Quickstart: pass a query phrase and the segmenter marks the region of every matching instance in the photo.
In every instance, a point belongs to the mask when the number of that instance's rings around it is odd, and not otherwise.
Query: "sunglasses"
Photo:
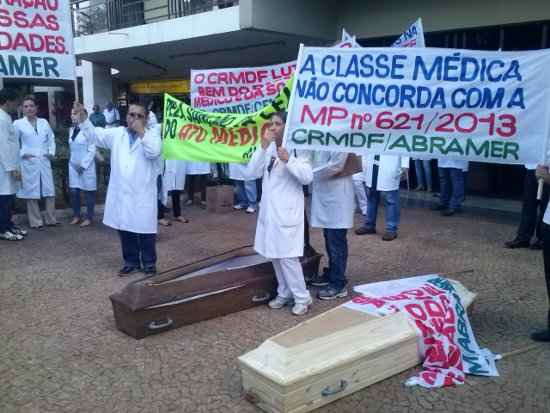
[[[145,118],[145,115],[140,113],[131,112],[127,114],[129,115],[128,116],[132,118],[136,118],[143,119]]]

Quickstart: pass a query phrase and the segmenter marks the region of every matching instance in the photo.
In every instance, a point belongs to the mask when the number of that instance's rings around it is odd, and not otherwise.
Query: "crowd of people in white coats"
[[[354,215],[357,207],[363,216],[363,224],[354,231],[357,235],[375,234],[379,201],[382,197],[385,207],[383,240],[389,242],[397,239],[400,220],[400,183],[408,174],[409,158],[385,155],[367,155],[362,158],[362,172],[346,173],[347,153],[286,150],[281,143],[287,114],[279,111],[271,116],[271,124],[248,165],[229,165],[229,175],[235,182],[235,208],[253,215],[258,210],[256,180],[261,179],[261,196],[254,245],[257,252],[272,260],[278,282],[277,296],[268,305],[275,310],[290,305],[292,314],[305,315],[313,302],[306,284],[299,259],[304,254],[305,206],[304,186],[310,186],[309,226],[323,230],[328,263],[323,272],[308,281],[319,288],[318,299],[328,300],[346,297],[348,293],[346,270],[348,255],[347,232],[354,227]],[[119,126],[120,116],[111,104],[103,112],[95,105],[90,117],[82,105],[75,103],[71,114],[72,126],[67,137],[70,150],[68,171],[73,213],[71,224],[86,227],[93,223],[97,182],[95,161],[97,148],[104,148],[110,151],[110,175],[102,223],[117,230],[120,237],[123,265],[118,274],[123,277],[137,272],[156,274],[156,236],[158,225],[172,225],[163,212],[170,193],[174,220],[183,223],[189,222],[182,214],[180,199],[183,190],[188,192],[187,204],[193,203],[195,191],[201,193],[200,204],[205,204],[206,178],[211,172],[210,164],[162,159],[160,127],[153,111],[139,103],[131,104],[126,115],[126,126]],[[46,119],[37,118],[37,102],[32,95],[21,100],[24,117],[13,121],[10,114],[15,113],[20,102],[14,90],[0,90],[0,239],[20,242],[29,232],[12,222],[14,196],[26,200],[29,227],[37,230],[59,225],[55,211],[55,192],[51,163],[56,151],[54,134]],[[535,171],[531,165],[526,178],[526,193],[518,237],[506,244],[506,248],[544,248],[546,280],[550,291],[550,241],[544,242],[549,235],[550,211],[537,218],[538,201],[532,199],[537,177],[550,184],[549,167],[539,166]],[[439,203],[434,209],[449,217],[459,212],[464,198],[464,178],[469,163],[462,161],[438,160]],[[433,191],[430,160],[414,160],[418,190]],[[550,341],[550,328],[532,335],[535,340]],[[85,195],[86,213],[81,217],[81,192]],[[43,218],[39,208],[39,199],[44,199],[45,211]],[[529,240],[538,226],[537,239],[532,245]]]

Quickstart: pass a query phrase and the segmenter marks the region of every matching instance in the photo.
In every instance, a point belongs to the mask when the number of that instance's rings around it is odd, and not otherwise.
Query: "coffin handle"
[[[340,383],[339,387],[335,389],[333,389],[329,386],[325,387],[322,391],[321,393],[323,397],[327,397],[338,393],[343,391],[347,388],[348,384],[349,383],[345,380],[341,380]]]
[[[255,296],[252,297],[252,302],[256,303],[259,302],[264,302],[270,299],[271,298],[271,294],[268,292],[263,296],[259,297],[255,295]]]
[[[169,327],[173,324],[173,320],[170,318],[166,318],[166,320],[152,321],[148,324],[148,328],[151,330],[156,330],[163,329]]]

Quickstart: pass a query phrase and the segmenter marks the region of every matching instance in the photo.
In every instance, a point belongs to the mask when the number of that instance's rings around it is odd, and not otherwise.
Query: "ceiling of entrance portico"
[[[284,62],[296,59],[300,43],[308,45],[321,45],[327,42],[308,38],[271,32],[252,30],[239,30],[231,32],[171,42],[124,49],[101,51],[88,54],[82,54],[77,57],[96,63],[106,64],[121,71],[115,76],[123,81],[180,78],[187,78],[191,69],[258,66]]]

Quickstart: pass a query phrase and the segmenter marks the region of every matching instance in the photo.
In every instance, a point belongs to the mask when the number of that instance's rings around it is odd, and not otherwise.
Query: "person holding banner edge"
[[[259,211],[254,245],[254,249],[260,254],[272,260],[278,282],[277,297],[269,302],[269,308],[280,309],[294,302],[291,313],[298,316],[306,314],[312,303],[310,294],[306,287],[302,267],[298,258],[304,254],[304,197],[303,186],[312,183],[313,173],[308,157],[299,155],[294,150],[291,154],[282,146],[283,134],[287,113],[277,112],[271,116],[271,125],[262,138],[261,146],[256,150],[247,167],[248,175],[252,177],[263,177],[261,205]]]

